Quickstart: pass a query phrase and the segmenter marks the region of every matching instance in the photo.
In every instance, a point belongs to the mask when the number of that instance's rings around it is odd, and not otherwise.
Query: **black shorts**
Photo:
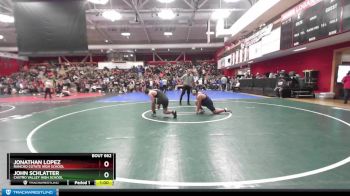
[[[205,98],[207,99],[203,100],[201,104],[202,106],[206,106],[210,111],[214,112],[216,110],[214,106],[213,101],[209,98]]]
[[[156,104],[158,105],[162,105],[163,109],[167,109],[169,104],[169,100],[168,99],[160,100],[156,99]]]

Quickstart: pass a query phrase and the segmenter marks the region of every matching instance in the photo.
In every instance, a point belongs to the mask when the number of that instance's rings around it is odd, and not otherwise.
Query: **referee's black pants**
[[[47,96],[48,94],[49,96],[49,98],[52,99],[51,93],[51,89],[49,88],[45,88],[45,96],[44,97],[46,100]]]
[[[185,85],[184,87],[183,85],[182,93],[180,99],[180,105],[182,102],[183,97],[187,91],[187,103],[190,104],[190,95],[192,87],[190,86]]]

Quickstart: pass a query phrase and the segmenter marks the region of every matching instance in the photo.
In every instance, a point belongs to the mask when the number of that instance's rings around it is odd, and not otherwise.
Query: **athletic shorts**
[[[167,109],[169,104],[169,100],[168,99],[160,100],[156,99],[156,104],[158,105],[162,105],[163,109]]]
[[[213,102],[210,98],[206,98],[206,99],[202,101],[201,105],[207,107],[210,111],[214,112],[216,110],[214,106]]]

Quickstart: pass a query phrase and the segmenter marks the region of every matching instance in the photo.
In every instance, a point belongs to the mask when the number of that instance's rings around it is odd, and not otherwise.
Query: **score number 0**
[[[109,162],[107,161],[104,162],[104,167],[107,168],[109,167]],[[109,176],[109,172],[105,172],[104,175],[105,178],[108,178]]]

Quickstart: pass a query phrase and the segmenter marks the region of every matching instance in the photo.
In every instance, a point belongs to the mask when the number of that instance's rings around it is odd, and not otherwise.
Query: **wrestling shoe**
[[[173,111],[173,116],[175,120],[177,117],[177,111]]]
[[[152,117],[156,117],[156,112],[153,112],[152,115]]]
[[[228,113],[232,113],[232,111],[227,109],[226,107],[224,110],[224,111]]]

